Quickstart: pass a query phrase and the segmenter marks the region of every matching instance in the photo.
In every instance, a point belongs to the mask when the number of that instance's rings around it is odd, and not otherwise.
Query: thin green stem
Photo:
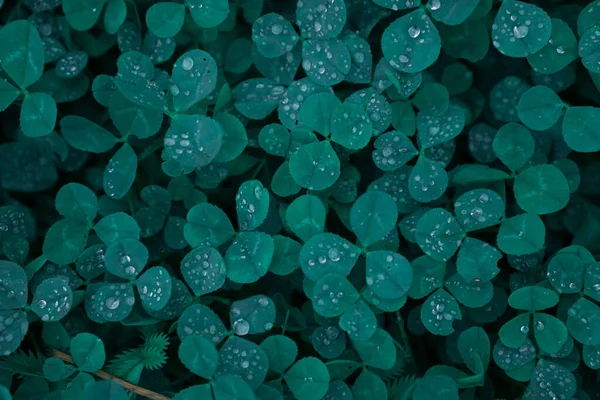
[[[12,21],[12,19],[15,13],[20,10],[23,4],[23,0],[18,0],[14,7],[11,10],[6,19],[7,23]]]
[[[406,400],[410,399],[418,381],[413,383],[409,387],[404,393],[401,399],[402,400]]]
[[[142,151],[138,157],[138,162],[142,161],[146,158],[153,154],[158,150],[161,149],[164,143],[164,139],[161,137],[157,137],[149,146]]]
[[[404,321],[399,311],[396,311],[396,322],[399,329],[404,350],[406,351],[409,358],[410,358],[411,364],[415,363],[414,355],[406,332],[405,325]]]
[[[251,180],[255,179],[258,174],[262,168],[263,168],[266,163],[264,157],[256,168],[250,179]]]
[[[477,386],[482,386],[484,381],[484,368],[483,363],[481,359],[478,354],[475,354],[474,360],[476,365],[475,366],[475,370],[482,371],[472,376],[467,377],[457,380],[457,384],[459,388],[467,388]]]
[[[286,314],[282,327],[282,335],[286,335],[285,334],[287,327],[288,320],[290,312],[289,310],[290,309],[286,310]]]
[[[461,388],[467,388],[477,386],[482,386],[483,384],[483,374],[480,373],[475,375],[459,379],[457,382],[458,387]]]
[[[140,30],[142,29],[142,25],[139,16],[139,14],[136,3],[134,0],[125,0],[128,2],[133,6],[135,16],[137,25]]]
[[[386,70],[386,75],[396,89],[400,92],[402,91],[401,86],[399,81],[392,72],[393,71],[388,70],[387,72]]]
[[[123,387],[123,388],[143,397],[154,400],[168,400],[171,398],[138,386],[124,380],[102,370],[99,370],[92,373],[103,380],[111,380]],[[55,349],[50,349],[49,352],[51,356],[59,358],[69,364],[75,364],[73,358],[68,354]]]

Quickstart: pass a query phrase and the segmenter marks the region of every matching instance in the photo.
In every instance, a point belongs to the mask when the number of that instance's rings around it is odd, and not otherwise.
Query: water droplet
[[[37,303],[37,304],[40,309],[44,309],[45,308],[47,304],[45,300],[39,300]]]
[[[556,48],[556,52],[559,54],[564,54],[565,52],[565,50],[563,46],[559,46]]]
[[[125,269],[125,273],[128,275],[134,275],[136,271],[134,266],[129,266]]]
[[[261,306],[265,307],[269,305],[269,302],[267,298],[265,297],[261,297],[258,301],[258,302]]]
[[[529,330],[528,326],[524,325],[522,327],[521,325],[520,331],[525,334],[527,334]]]
[[[234,322],[233,327],[235,333],[240,336],[243,336],[249,333],[250,327],[249,323],[245,320],[243,319],[239,319]]]
[[[513,33],[515,37],[515,38],[520,39],[524,38],[528,35],[529,29],[526,25],[518,25],[520,26],[515,26],[513,29]]]
[[[537,330],[541,331],[545,329],[545,326],[542,321],[537,321],[535,327]]]
[[[417,26],[412,26],[408,28],[408,33],[411,38],[416,38],[420,35],[421,31],[421,29]]]
[[[336,262],[340,260],[339,251],[338,252],[337,248],[332,248],[328,251],[328,255],[331,260],[331,261]]]
[[[271,28],[271,30],[274,35],[277,35],[281,34],[283,30],[282,26],[278,24],[274,24]]]
[[[108,309],[113,310],[117,309],[119,307],[120,303],[119,299],[115,297],[110,297],[106,299],[105,304]]]
[[[432,0],[429,2],[429,6],[430,10],[435,11],[439,9],[441,5],[440,0]]]
[[[434,135],[438,133],[439,133],[440,129],[440,127],[436,126],[431,126],[429,129],[429,133],[432,135]]]
[[[187,71],[191,70],[193,68],[194,64],[194,63],[193,59],[189,57],[185,57],[182,61],[182,68]]]

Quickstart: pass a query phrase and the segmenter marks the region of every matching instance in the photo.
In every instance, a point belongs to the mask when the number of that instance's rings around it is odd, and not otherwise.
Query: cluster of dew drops
[[[212,340],[213,343],[219,343],[223,337],[223,333],[219,330],[218,330],[216,325],[212,324],[203,329],[203,334],[209,334],[213,335]],[[199,335],[201,331],[195,331],[189,326],[184,326],[183,329],[184,333],[188,335]],[[198,314],[202,314],[202,309],[197,307],[196,312]],[[188,318],[187,323],[194,323],[194,318]],[[205,321],[208,319],[205,315],[204,319]]]
[[[239,336],[244,336],[248,334],[250,330],[250,323],[246,320],[242,318],[239,318],[241,314],[241,310],[234,306],[231,310],[232,317],[237,318],[233,323],[232,327],[235,334]],[[257,301],[259,306],[264,307],[268,307],[270,303],[266,297],[260,297]],[[273,328],[273,324],[270,322],[266,322],[263,328],[267,331]]]
[[[425,241],[427,244],[431,244],[431,243],[436,240],[437,234],[441,227],[441,224],[436,224],[435,229],[430,232],[430,237],[433,239],[426,238]],[[436,244],[431,245],[431,250],[436,251],[434,252],[440,253],[444,251],[444,247],[445,243],[439,239]],[[444,232],[444,236],[449,236],[460,232],[453,231],[451,228],[447,228]],[[453,217],[447,217],[446,224],[450,225],[454,221]],[[456,246],[460,246],[462,242],[462,238],[458,238],[456,242]],[[431,256],[431,251],[427,250],[425,253],[426,255]],[[445,258],[444,261],[448,261],[448,258]]]
[[[110,296],[106,298],[104,302],[104,306],[109,310],[113,311],[118,309],[121,304],[119,297],[121,293],[120,290],[127,290],[127,284],[120,284],[118,288],[116,284],[108,285],[108,290],[114,291],[114,296]],[[133,306],[135,299],[133,296],[126,296],[125,302],[127,306]],[[94,300],[97,294],[92,295],[92,300]],[[110,312],[107,314],[109,318],[111,317]],[[97,310],[102,313],[102,309]]]
[[[302,63],[303,68],[308,72],[313,66],[317,68],[318,76],[314,77],[319,81],[323,78],[319,76],[324,75],[327,71],[324,65],[324,62],[320,60],[314,65],[309,59],[304,59]],[[322,44],[317,42],[314,45],[314,51],[311,51],[311,54],[316,54],[324,52],[327,59],[329,60],[333,60],[333,54],[330,47],[326,42]],[[343,63],[342,68],[347,71],[351,68],[348,60],[343,59],[339,61]],[[339,75],[335,71],[330,73],[330,79],[337,79]],[[337,69],[337,67],[333,66]]]
[[[469,212],[465,209],[461,210],[460,215],[465,218],[462,224],[466,226],[469,222],[469,216],[475,219],[479,222],[482,223],[486,221],[486,217],[485,216],[482,208],[478,205],[474,205]],[[489,196],[485,193],[483,193],[478,197],[479,203],[484,204],[489,200]],[[455,202],[455,208],[463,206],[462,202]],[[475,203],[477,199],[471,197],[470,204]]]
[[[115,174],[115,171],[118,171],[119,162],[120,161],[113,158],[111,158],[108,163],[108,165],[106,171],[108,176]],[[109,178],[107,182],[108,182],[106,186],[109,191],[107,194],[109,197],[113,197],[117,194],[116,193],[113,189],[114,189],[114,185],[113,181]]]
[[[431,188],[435,187],[435,179],[441,174],[440,170],[444,170],[433,164],[431,164],[431,174],[428,176],[431,178],[428,183],[424,178],[419,175],[415,175],[413,178],[414,182],[418,185],[420,185],[419,189],[423,192],[427,192]]]
[[[331,303],[336,304],[338,304],[339,300],[343,298],[345,294],[341,291],[340,291],[336,293],[330,288],[329,284],[325,283],[324,283],[320,289],[324,292],[329,292],[329,296]],[[324,296],[320,297],[317,301],[318,306],[324,306],[325,304]]]
[[[366,282],[368,286],[372,286],[375,282],[372,276],[368,276],[366,279]],[[387,278],[386,277],[383,273],[378,273],[376,277],[378,281],[383,281]],[[391,255],[387,255],[385,260],[387,263],[391,263],[394,261],[394,257]],[[368,271],[370,273],[374,272],[372,268],[371,267]]]
[[[317,37],[321,37],[325,36],[325,33],[333,30],[334,26],[329,22],[326,27],[326,31],[323,31],[323,24],[319,20],[315,20],[312,24],[313,31]],[[321,3],[317,5],[314,11],[322,15],[328,12],[331,7],[330,5],[329,7],[325,4]],[[297,3],[297,10],[303,9],[304,5],[304,1],[300,0]],[[337,5],[333,6],[333,12],[339,13],[341,8]],[[310,22],[315,19],[312,13],[307,14],[307,18]],[[337,21],[340,25],[344,22],[341,16],[337,18]],[[335,0],[328,0],[331,5],[335,4]],[[302,28],[302,21],[298,21],[298,25]]]
[[[312,258],[308,259],[308,264],[311,268],[317,264],[323,265],[327,263],[328,259],[333,263],[337,263],[341,258],[344,254],[344,250],[340,250],[335,246],[327,245],[328,249],[327,254],[327,258],[325,255],[321,255],[316,258],[316,260]],[[342,244],[343,249],[347,250],[351,247],[347,242]],[[353,258],[357,255],[353,252],[351,252],[349,257]],[[319,242],[318,247],[323,249],[325,245]],[[310,251],[310,255],[314,255],[314,251]]]
[[[252,203],[247,200],[246,197],[243,197],[238,193],[236,197],[236,201],[247,211],[247,218],[246,216],[247,221],[240,221],[240,227],[242,230],[246,230],[248,226],[248,221],[252,220],[253,214],[256,210],[256,206]],[[260,201],[262,194],[262,189],[260,185],[255,185],[253,192],[254,196],[257,201]]]
[[[239,366],[246,371],[252,364],[253,369],[249,370],[245,380],[250,381],[254,379],[253,371],[262,371],[266,368],[260,363],[262,357],[258,350],[259,349],[241,349],[234,345],[229,347],[226,342],[226,344],[221,350],[219,355],[220,359],[225,359],[229,364],[239,360]]]
[[[509,42],[513,43],[519,40],[525,39],[528,36],[532,22],[530,19],[526,19],[522,24],[519,18],[524,16],[526,12],[522,4],[516,4],[516,6],[521,9],[518,12],[519,16],[515,15],[509,9],[505,9],[507,16],[501,16],[499,20],[504,21],[508,18],[512,24],[512,30],[509,26],[509,22],[503,22],[502,27],[500,27],[496,24],[492,24],[492,31],[499,31],[503,35],[510,34]],[[493,35],[493,45],[497,48],[501,47],[498,34]],[[563,47],[559,46],[556,50],[558,54],[563,54],[565,51]],[[535,17],[538,11],[532,10],[530,16]],[[543,23],[539,22],[536,27],[540,29],[544,27]],[[501,49],[498,50],[503,53]]]
[[[402,183],[405,182],[409,176],[405,167],[402,168],[397,170],[392,174],[382,177],[381,180],[376,181],[372,186],[374,190],[378,190],[383,191],[389,194],[396,203],[406,203],[407,201],[406,197],[402,194],[406,189],[406,185]],[[411,232],[413,232],[417,229],[412,229]],[[380,182],[383,182],[381,187]]]
[[[122,252],[120,258],[120,264],[124,267],[124,271],[126,275],[130,276],[134,276],[136,274],[136,270],[134,266],[130,264],[132,260],[130,256],[124,252]]]
[[[179,155],[182,155],[184,150],[181,148],[188,148],[185,153],[192,154],[193,150],[187,147],[189,147],[191,143],[189,139],[189,133],[184,131],[181,135],[181,139],[179,142],[180,149],[179,147],[175,149],[175,155],[173,155],[173,159],[177,159]],[[178,135],[175,133],[171,133],[169,137],[165,136],[164,143],[168,147],[174,146],[177,144],[176,140],[178,139]],[[196,149],[200,152],[204,151],[204,146],[200,146]]]
[[[209,280],[202,279],[201,291],[206,291],[212,289],[217,279],[224,269],[224,265],[218,260],[213,260],[214,254],[200,248],[188,254],[184,259],[184,268],[191,268],[189,271],[189,280],[193,279],[194,285],[200,285],[201,280],[197,278],[201,275],[206,278],[210,275]],[[190,257],[193,253],[199,250],[201,251],[194,255],[192,260]]]
[[[9,328],[17,321],[21,320],[19,312],[15,311],[11,316],[0,315],[0,332],[7,332],[4,336],[0,336],[0,343],[4,342],[9,343],[13,341],[14,337],[13,333],[13,329]],[[27,323],[21,322],[20,330],[22,335],[26,334],[28,327]],[[0,355],[7,356],[11,354],[11,351],[7,350]]]
[[[72,305],[68,302],[68,298],[65,294],[65,296],[59,299],[55,300],[53,306],[56,313],[61,313],[62,309],[69,310]],[[47,314],[43,314],[41,318],[43,322],[53,321],[56,317],[50,313],[45,313]],[[43,311],[48,305],[47,300],[41,299],[35,304]],[[61,296],[61,292],[56,287],[53,291],[55,297]],[[63,294],[68,292],[67,287],[63,285],[60,289]]]
[[[191,71],[194,66],[194,60],[190,57],[184,57],[181,63],[181,68],[185,71]],[[180,89],[177,84],[173,83],[169,89],[173,96],[178,96],[180,93]],[[188,97],[190,94],[189,90],[185,90],[183,94]],[[191,72],[189,77],[193,78],[195,73]],[[201,76],[201,72],[197,72],[196,76],[199,77]]]
[[[289,119],[294,120],[298,119],[296,113],[305,99],[304,92],[307,96],[311,94],[311,91],[309,91],[309,86],[305,83],[301,83],[293,82],[292,87],[299,84],[300,85],[299,89],[301,93],[296,96],[296,101],[292,100],[290,105],[289,90],[284,92],[281,101],[282,106],[283,104],[282,110],[288,114]]]
[[[291,35],[287,28],[286,28],[281,24],[276,22],[271,25],[272,26],[265,28],[269,31],[276,36],[284,35],[282,36],[288,37],[289,35],[290,43],[295,43],[298,38],[295,31]],[[265,30],[261,29],[258,33],[258,35],[261,39],[267,36]],[[292,44],[288,44],[285,48],[288,53],[292,50],[293,46]],[[280,21],[287,22],[282,16],[278,15],[276,18]],[[266,42],[260,42],[265,46],[270,43]]]
[[[456,311],[452,310],[446,310],[446,303],[449,302],[442,299],[435,300],[433,298],[430,302],[432,318],[429,319],[429,322],[434,324],[434,326],[439,327],[440,321],[444,320],[449,322],[453,320],[456,315]],[[432,319],[435,318],[435,321]]]
[[[546,394],[546,389],[548,389],[547,393],[549,398],[552,400],[565,400],[567,399],[565,395],[561,393],[557,395],[551,388],[556,385],[561,387],[571,383],[571,378],[562,373],[561,372],[554,363],[548,363],[544,368],[540,369],[536,368],[535,373],[535,381],[542,391],[542,395]]]
[[[423,44],[426,39],[420,38],[421,34],[427,33],[427,29],[429,25],[426,14],[422,14],[420,18],[424,21],[424,27],[423,29],[417,25],[412,25],[409,27],[407,32],[409,37],[415,40],[418,44]],[[398,60],[400,64],[396,63],[395,60],[390,60],[390,65],[391,65],[397,68],[402,68],[403,66],[412,67],[409,56],[406,54],[402,54],[398,56]],[[432,10],[436,10],[439,9],[439,0],[434,1],[438,4],[432,4],[428,7]],[[391,35],[394,43],[399,43],[399,40],[394,32],[392,32]],[[412,48],[407,46],[406,50],[408,53],[412,52]]]

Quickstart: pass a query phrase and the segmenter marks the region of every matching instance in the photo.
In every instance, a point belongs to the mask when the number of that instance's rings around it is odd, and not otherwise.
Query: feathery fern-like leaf
[[[407,373],[407,363],[410,361],[407,357],[408,352],[398,343],[396,343],[397,350],[396,357],[394,364],[389,370],[385,370],[374,368],[371,369],[386,383],[396,380]]]
[[[401,400],[404,395],[415,382],[420,379],[413,375],[408,375],[396,379],[391,381],[386,384],[388,396],[388,400]]]
[[[114,358],[109,364],[108,371],[119,377],[137,385],[144,369],[154,370],[160,368],[166,363],[167,359],[166,350],[169,344],[169,338],[166,334],[149,329],[141,329],[141,335],[144,343],[138,347],[121,353]]]
[[[19,350],[6,357],[0,358],[0,369],[18,375],[19,377],[28,376],[37,376],[44,377],[43,368],[45,357],[42,355],[31,352],[27,352]]]

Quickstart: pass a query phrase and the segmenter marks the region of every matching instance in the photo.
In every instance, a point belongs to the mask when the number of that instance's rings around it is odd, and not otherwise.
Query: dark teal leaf
[[[49,95],[45,93],[33,93],[25,96],[21,107],[20,124],[21,128],[26,136],[33,137],[38,137],[48,135],[54,130],[57,114],[57,108],[54,99]]]
[[[326,394],[329,388],[329,373],[324,363],[315,357],[306,357],[295,363],[284,375],[285,380],[297,400],[311,400],[321,398]]]
[[[395,227],[398,215],[393,198],[386,193],[374,190],[370,190],[357,199],[350,211],[350,224],[353,231],[364,246],[368,246],[382,239],[389,231]]]
[[[61,119],[60,124],[61,132],[66,141],[73,147],[79,150],[95,153],[102,153],[111,149],[117,142],[116,138],[108,131],[85,118],[73,115],[69,115]]]
[[[382,50],[385,57],[392,67],[404,72],[414,73],[419,72],[430,66],[438,57],[441,47],[441,40],[438,31],[423,9],[418,9],[396,20],[387,27],[384,32],[381,41]]]
[[[84,224],[91,224],[97,215],[98,207],[98,200],[95,194],[86,186],[76,183],[70,183],[63,186],[57,193],[55,201],[55,208],[62,216]]]
[[[5,72],[22,88],[26,88],[39,79],[42,75],[44,67],[44,55],[43,46],[38,32],[33,25],[24,20],[17,20],[3,27],[0,31],[0,62]]]
[[[186,9],[184,5],[173,2],[160,2],[152,5],[148,10],[146,14],[145,19],[148,28],[152,33],[161,38],[167,38],[177,35],[183,26]]]
[[[91,28],[98,20],[102,12],[103,7],[106,0],[63,0],[62,5],[62,9],[70,26],[77,31],[85,31]]]

